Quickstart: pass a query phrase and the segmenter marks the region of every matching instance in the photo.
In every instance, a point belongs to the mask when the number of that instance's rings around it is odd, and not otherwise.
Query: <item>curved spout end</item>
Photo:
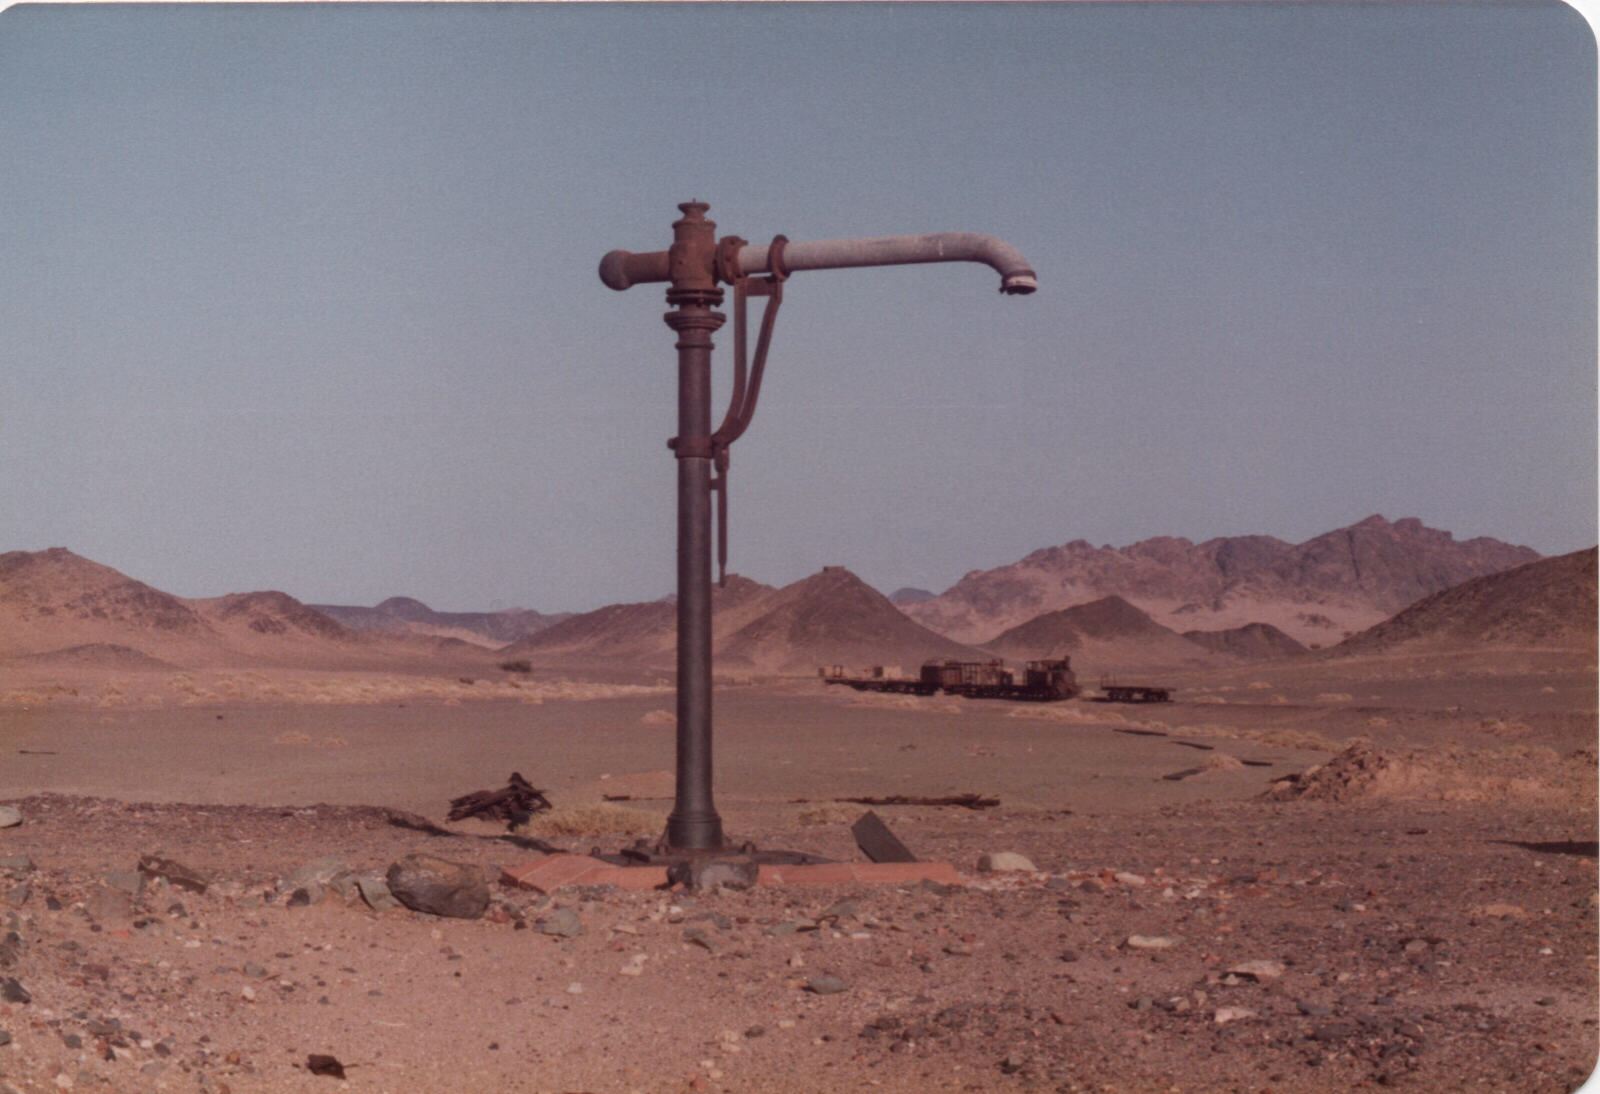
[[[1000,291],[1005,294],[1020,295],[1030,294],[1038,290],[1036,275],[1030,270],[1011,272],[1003,276]]]

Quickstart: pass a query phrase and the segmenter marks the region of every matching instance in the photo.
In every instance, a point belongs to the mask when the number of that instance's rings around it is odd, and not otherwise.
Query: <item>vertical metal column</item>
[[[666,843],[673,850],[716,850],[724,845],[722,826],[712,800],[711,519],[711,335],[726,319],[713,309],[723,301],[723,291],[715,285],[715,223],[705,219],[706,203],[690,202],[678,206],[685,216],[674,223],[674,242],[668,253],[671,284],[666,300],[676,308],[663,318],[678,335],[679,399],[678,435],[673,442],[678,470],[677,693],[675,808],[667,820]]]

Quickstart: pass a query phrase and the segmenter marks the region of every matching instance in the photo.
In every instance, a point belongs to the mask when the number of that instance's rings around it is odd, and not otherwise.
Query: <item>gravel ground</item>
[[[820,886],[708,892],[561,890],[549,895],[495,887],[487,915],[469,920],[370,908],[359,893],[317,883],[338,871],[375,872],[416,851],[479,867],[486,879],[537,855],[478,823],[430,836],[387,808],[143,805],[86,797],[40,794],[12,801],[24,822],[0,831],[0,1091],[592,1091],[1340,1091],[1376,1084],[1419,1090],[1566,1091],[1580,1086],[1596,1065],[1596,854],[1593,812],[1537,804],[1381,800],[1188,802],[1121,814],[883,807],[879,815],[922,857],[954,862],[968,886]],[[847,823],[799,825],[791,807],[748,834],[764,846],[848,853]],[[197,874],[203,893],[137,870],[142,855],[158,855]],[[980,875],[975,862],[986,851],[1021,852],[1036,871]],[[622,837],[565,837],[550,842],[578,852]]]

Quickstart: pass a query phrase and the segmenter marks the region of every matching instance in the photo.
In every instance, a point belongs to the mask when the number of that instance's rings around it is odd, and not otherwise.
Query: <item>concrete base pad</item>
[[[617,866],[586,855],[552,854],[522,865],[503,868],[500,880],[504,885],[547,892],[566,886],[614,885],[627,891],[667,888],[667,866]],[[757,882],[764,885],[845,884],[902,884],[929,880],[957,886],[965,882],[950,863],[938,862],[914,862],[910,863],[829,863],[805,865],[760,865]]]

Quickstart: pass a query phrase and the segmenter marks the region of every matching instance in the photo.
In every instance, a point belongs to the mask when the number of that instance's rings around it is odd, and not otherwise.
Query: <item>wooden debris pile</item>
[[[492,791],[479,791],[453,799],[447,820],[456,821],[471,817],[504,820],[510,829],[525,825],[533,814],[549,810],[553,807],[542,790],[535,788],[518,772],[512,772],[505,788]]]

